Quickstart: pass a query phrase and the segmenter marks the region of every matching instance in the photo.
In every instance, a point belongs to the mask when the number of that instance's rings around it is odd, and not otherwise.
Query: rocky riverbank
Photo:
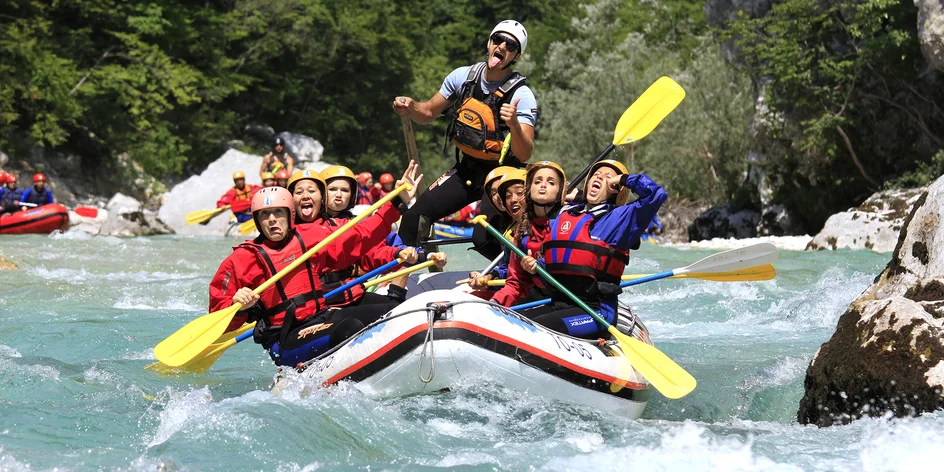
[[[805,394],[799,406],[798,419],[800,423],[824,426],[846,423],[862,416],[909,416],[944,408],[944,271],[944,212],[944,176],[919,194],[905,220],[891,260],[886,268],[840,318],[835,334],[817,352],[810,363],[805,378]]]

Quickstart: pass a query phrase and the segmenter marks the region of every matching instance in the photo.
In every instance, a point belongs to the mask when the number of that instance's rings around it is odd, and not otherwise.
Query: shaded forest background
[[[915,37],[916,10],[912,2],[781,0],[761,19],[739,12],[709,25],[704,1],[662,0],[402,0],[287,0],[275,2],[256,0],[175,1],[63,0],[53,2],[0,0],[0,149],[15,157],[37,147],[80,155],[89,173],[101,172],[124,152],[151,174],[170,182],[195,172],[219,156],[234,139],[257,144],[250,152],[265,153],[269,140],[248,134],[257,125],[309,135],[325,144],[325,160],[344,163],[355,170],[396,171],[406,160],[400,123],[388,104],[399,94],[428,99],[452,69],[483,59],[489,29],[503,18],[522,20],[530,34],[528,51],[516,68],[526,74],[540,104],[535,159],[557,160],[573,174],[608,144],[619,116],[658,76],[670,75],[687,90],[687,98],[652,135],[617,152],[633,171],[649,173],[676,197],[744,207],[758,206],[756,185],[746,183],[752,154],[763,152],[765,173],[776,199],[800,214],[815,200],[816,208],[804,223],[814,232],[829,213],[856,204],[873,191],[890,186],[922,185],[944,171],[944,118],[936,72],[928,71]],[[441,155],[446,118],[427,126],[415,126],[425,173],[433,178],[454,163]],[[756,131],[755,99],[763,88],[766,123],[761,136]]]

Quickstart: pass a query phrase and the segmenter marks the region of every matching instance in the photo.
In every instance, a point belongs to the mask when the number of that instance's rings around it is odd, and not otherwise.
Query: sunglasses
[[[511,52],[515,52],[520,49],[520,45],[515,39],[496,33],[490,37],[491,42],[497,46],[501,45],[502,43],[506,43],[506,49]]]

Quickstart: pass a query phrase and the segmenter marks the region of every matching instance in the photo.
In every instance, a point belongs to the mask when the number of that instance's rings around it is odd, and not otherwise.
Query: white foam
[[[680,427],[674,428],[663,434],[658,445],[649,446],[641,445],[613,448],[602,448],[587,454],[579,454],[574,456],[553,458],[540,468],[550,470],[612,470],[615,464],[630,464],[633,471],[688,471],[749,470],[796,471],[801,468],[791,465],[779,464],[766,457],[755,454],[752,450],[752,441],[734,437],[718,438],[710,436],[705,428],[690,422],[685,422]]]
[[[0,471],[8,472],[23,472],[32,470],[30,466],[24,463],[17,461],[15,457],[1,446],[0,447]]]
[[[465,465],[475,465],[492,464],[500,466],[501,464],[498,458],[491,455],[480,452],[461,452],[463,453],[451,454],[446,456],[435,465],[438,467],[455,467]]]
[[[30,273],[43,280],[47,280],[67,282],[74,285],[79,285],[94,279],[96,280],[115,281],[125,283],[149,283],[168,281],[172,282],[203,279],[205,275],[197,273],[177,273],[137,271],[133,272],[115,272],[100,274],[92,273],[84,269],[67,269],[63,268],[53,269],[47,269],[44,265],[29,269]]]
[[[859,457],[863,471],[911,471],[938,470],[944,460],[944,436],[940,435],[944,421],[939,417],[935,418],[904,419],[887,422],[883,420],[869,420],[870,426],[866,427],[866,435],[861,445]]]
[[[170,398],[160,415],[160,423],[153,437],[147,444],[148,448],[162,444],[183,428],[185,424],[191,421],[197,421],[208,414],[209,407],[212,403],[212,395],[209,388],[204,388],[187,392],[183,394],[172,392]]]
[[[14,348],[9,346],[4,345],[0,345],[0,356],[4,357],[13,358],[19,358],[23,356]]]
[[[768,236],[753,238],[736,239],[734,238],[714,238],[710,240],[704,240],[685,243],[666,243],[665,246],[681,249],[703,249],[722,250],[739,248],[763,242],[767,242],[775,245],[780,249],[794,251],[804,251],[807,245],[814,237],[807,235],[802,236]]]
[[[159,310],[176,311],[199,312],[206,308],[177,299],[167,302],[156,301],[152,298],[132,295],[126,293],[119,300],[114,303],[112,307],[116,309],[127,310]]]

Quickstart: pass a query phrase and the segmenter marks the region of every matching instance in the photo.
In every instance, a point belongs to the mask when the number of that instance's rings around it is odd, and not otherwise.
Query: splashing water
[[[232,239],[169,237],[139,239],[5,236],[0,253],[22,268],[0,274],[0,419],[0,470],[94,469],[289,470],[638,470],[921,470],[934,468],[944,457],[944,413],[909,419],[870,419],[832,428],[801,427],[795,420],[807,364],[818,346],[830,337],[840,315],[886,263],[889,255],[846,251],[814,253],[784,252],[777,263],[778,277],[773,281],[726,283],[691,280],[662,280],[633,287],[622,296],[646,322],[657,346],[699,379],[695,392],[675,402],[654,394],[642,420],[633,421],[590,408],[551,401],[536,392],[516,392],[491,382],[474,382],[447,393],[391,399],[373,399],[347,383],[324,389],[291,389],[276,397],[267,390],[275,369],[259,347],[246,342],[229,350],[207,374],[163,378],[143,368],[153,361],[152,346],[206,309],[207,285],[219,262],[231,251]],[[687,265],[715,251],[671,249],[648,245],[634,254],[628,273],[650,273]],[[478,269],[484,262],[455,246],[448,248],[452,270]]]

